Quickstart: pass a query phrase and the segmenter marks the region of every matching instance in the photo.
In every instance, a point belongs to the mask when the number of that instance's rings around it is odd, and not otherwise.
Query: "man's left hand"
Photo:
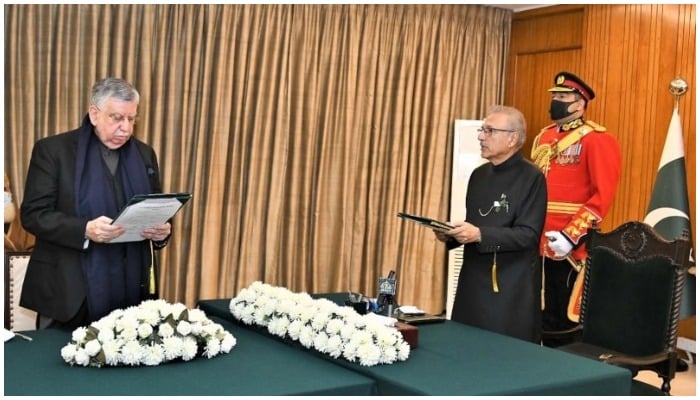
[[[568,240],[564,236],[561,232],[557,231],[549,231],[544,233],[548,240],[547,244],[554,253],[556,257],[565,257],[573,248],[573,244]]]
[[[162,241],[166,239],[171,233],[171,227],[170,223],[166,222],[167,223],[147,228],[142,232],[141,236],[145,238],[145,239],[149,239],[155,241]]]

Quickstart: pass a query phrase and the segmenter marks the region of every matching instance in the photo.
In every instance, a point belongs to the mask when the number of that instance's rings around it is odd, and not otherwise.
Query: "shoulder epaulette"
[[[555,124],[557,123],[553,123],[549,125],[542,128],[540,132],[543,132],[548,130],[558,125]]]
[[[600,132],[606,132],[607,128],[594,122],[589,120],[586,120],[586,124],[592,127],[595,131]]]
[[[533,142],[531,152],[531,156],[534,160],[535,159],[537,158],[536,153],[537,147],[539,147],[539,141],[542,135],[547,131],[552,128],[556,126],[556,122],[551,124],[541,129],[541,131],[537,134],[533,140]]]

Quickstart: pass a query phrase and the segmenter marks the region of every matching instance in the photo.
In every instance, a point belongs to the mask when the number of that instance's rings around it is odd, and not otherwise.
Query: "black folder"
[[[425,226],[429,228],[443,231],[447,231],[453,229],[454,227],[444,222],[429,218],[420,216],[413,215],[406,213],[400,212],[396,215],[399,217],[418,224]]]

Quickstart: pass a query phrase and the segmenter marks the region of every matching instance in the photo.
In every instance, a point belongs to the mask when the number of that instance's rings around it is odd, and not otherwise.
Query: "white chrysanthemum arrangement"
[[[61,356],[68,364],[93,367],[112,366],[136,366],[141,365],[152,366],[178,359],[188,361],[200,355],[209,358],[224,353],[229,353],[236,344],[236,338],[219,324],[209,320],[204,312],[198,309],[189,309],[181,303],[172,304],[162,300],[146,300],[138,306],[115,310],[106,316],[86,327],[79,327],[73,331],[71,341],[61,349]]]
[[[328,299],[315,299],[306,293],[296,293],[282,287],[277,287],[257,281],[242,290],[231,300],[229,308],[234,317],[245,324],[265,327],[272,335],[299,342],[302,346],[328,355],[333,358],[342,357],[351,362],[358,362],[364,366],[387,364],[408,359],[410,352],[410,347],[396,327],[387,326],[370,315],[360,315],[350,307],[338,305]]]

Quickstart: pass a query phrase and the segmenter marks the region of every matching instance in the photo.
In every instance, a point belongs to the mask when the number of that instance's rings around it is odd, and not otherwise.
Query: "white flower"
[[[344,358],[345,358],[350,361],[356,361],[357,355],[357,345],[353,342],[349,342],[344,344],[343,353]]]
[[[157,309],[148,308],[144,309],[140,308],[135,311],[136,318],[137,316],[138,321],[142,321],[140,325],[148,324],[146,325],[152,325],[156,324],[160,321],[160,317],[159,313]]]
[[[180,318],[181,314],[188,309],[187,308],[184,304],[178,303],[176,303],[174,304],[169,305],[168,310],[166,316],[168,315],[172,315],[176,319]]]
[[[319,332],[315,337],[313,341],[313,347],[318,351],[323,353],[327,353],[328,351],[328,345],[329,339],[328,335],[324,332]]]
[[[151,335],[153,332],[153,328],[151,324],[152,323],[156,323],[157,325],[157,321],[153,321],[155,322],[146,322],[139,325],[138,330],[138,337],[142,339],[144,339]]]
[[[209,325],[201,325],[203,324],[199,322],[195,322],[190,324],[191,328],[191,335],[198,336],[206,335],[210,334],[209,331],[208,326],[211,326]]]
[[[307,348],[311,348],[313,344],[315,333],[311,327],[307,325],[304,325],[301,329],[299,337],[299,341],[303,346]]]
[[[192,331],[194,332],[195,330],[205,336],[209,337],[209,336],[213,337],[216,336],[216,333],[224,329],[222,327],[220,324],[211,323],[204,325],[198,323],[190,325],[193,327]]]
[[[268,331],[275,336],[284,337],[286,336],[290,321],[284,316],[277,318],[273,318],[268,325]]]
[[[127,324],[129,326],[123,329],[119,333],[120,338],[121,338],[126,341],[136,340],[138,336],[138,333],[137,326],[131,326],[131,324]]]
[[[115,323],[116,330],[117,332],[126,330],[136,332],[137,328],[138,328],[139,324],[138,320],[131,309],[127,309],[122,315]]]
[[[169,361],[177,358],[182,355],[183,347],[183,339],[180,337],[170,335],[163,340],[163,348],[165,359]]]
[[[207,318],[205,312],[199,309],[191,309],[188,311],[189,321],[193,323],[198,322],[202,322],[206,320],[207,320]]]
[[[360,360],[360,364],[364,366],[372,366],[378,364],[380,360],[381,354],[379,347],[372,343],[365,343],[358,346],[357,351],[357,355]]]
[[[145,365],[151,366],[160,364],[164,358],[164,353],[161,345],[156,343],[143,347],[144,351],[142,357],[141,362]]]
[[[410,345],[404,340],[398,344],[398,358],[400,361],[404,361],[408,359],[410,352]]]
[[[256,325],[263,326],[267,326],[267,324],[269,320],[269,315],[265,313],[265,310],[261,308],[256,308],[255,312],[253,314],[253,321]]]
[[[295,319],[300,319],[302,314],[306,309],[307,307],[297,302],[293,299],[287,299],[286,298],[285,303],[290,303],[290,304],[286,306],[289,310],[288,314],[290,319],[294,320]]]
[[[102,343],[113,341],[115,337],[115,334],[113,328],[105,327],[100,329],[99,330],[97,340]]]
[[[100,342],[96,339],[95,339],[88,341],[85,345],[85,351],[87,352],[88,356],[92,357],[96,355],[100,352],[101,348]]]
[[[308,322],[312,320],[315,315],[317,310],[312,307],[305,307],[300,310],[300,313],[299,320],[306,324]]]
[[[357,330],[357,328],[352,324],[345,324],[340,330],[340,334],[341,338],[345,341],[349,341]]]
[[[158,335],[164,338],[168,338],[172,336],[174,334],[174,330],[172,326],[168,323],[163,323],[159,325],[158,330]]]
[[[239,298],[246,302],[250,303],[255,301],[257,296],[257,294],[255,290],[248,290],[244,289],[239,295],[240,296]]]
[[[120,354],[120,363],[127,365],[138,365],[140,361],[141,357],[142,349],[140,344],[135,340],[131,340],[126,342],[122,348]]]
[[[191,325],[188,321],[182,320],[177,324],[176,330],[178,334],[185,336],[189,335],[191,332]]]
[[[242,318],[243,322],[249,325],[253,323],[254,322],[254,318],[255,308],[253,305],[247,305],[243,310],[241,320]]]
[[[112,340],[104,342],[103,341],[102,350],[105,356],[105,362],[107,365],[114,366],[118,365],[120,358],[120,350],[122,346],[122,342],[120,341]]]
[[[342,319],[331,319],[327,324],[325,328],[325,330],[328,334],[332,336],[334,335],[338,335],[345,324]]]
[[[327,345],[326,343],[327,352],[331,357],[336,358],[340,357],[342,355],[343,347],[343,343],[341,337],[334,335],[329,338]]]
[[[382,364],[383,363],[387,364],[392,363],[397,360],[398,356],[398,350],[395,348],[391,346],[379,346],[381,352],[380,356],[380,360]]]
[[[75,357],[75,355],[77,351],[77,346],[74,344],[70,343],[66,345],[61,349],[61,355],[63,359],[67,362],[71,362]]]
[[[306,348],[312,349],[335,358],[343,357],[347,360],[367,366],[392,363],[396,361],[405,361],[410,356],[410,347],[396,328],[375,322],[369,315],[363,317],[349,307],[342,307],[326,299],[314,299],[307,293],[295,293],[281,287],[276,287],[257,281],[243,289],[229,303],[229,309],[234,317],[245,324],[266,327],[270,334],[284,339],[288,338],[298,342]]]
[[[188,361],[200,354],[209,359],[222,353],[229,353],[236,344],[236,339],[220,325],[209,320],[204,312],[198,309],[188,310],[180,303],[173,305],[161,300],[149,300],[142,302],[139,306],[115,311],[86,327],[77,328],[71,335],[72,340],[61,349],[61,357],[68,363],[72,365],[100,367],[105,365],[112,366],[132,366],[143,365],[152,366],[179,358]]]
[[[312,328],[317,332],[324,330],[330,318],[330,317],[327,312],[323,311],[321,311],[315,315],[312,319],[311,324]]]
[[[288,334],[292,340],[298,341],[301,330],[301,328],[305,325],[298,319],[291,321],[287,330]]]
[[[392,332],[385,330],[381,329],[377,329],[375,335],[377,342],[380,346],[386,347],[393,346],[399,338],[397,335]]]
[[[208,340],[207,340],[204,352],[204,356],[208,358],[212,358],[213,357],[219,353],[221,348],[220,343],[221,342],[217,339],[212,337]]]
[[[233,335],[227,332],[226,332],[221,342],[221,351],[224,353],[229,353],[232,348],[236,345],[237,341]]]
[[[81,343],[85,340],[87,333],[87,328],[83,327],[78,327],[80,328],[75,329],[72,334],[72,339],[74,342]]]
[[[78,348],[76,352],[74,359],[75,363],[82,366],[86,366],[89,365],[90,357],[85,349],[81,348]]]
[[[198,348],[197,343],[195,339],[189,336],[188,336],[183,339],[182,354],[182,360],[188,361],[194,358],[197,354]]]

